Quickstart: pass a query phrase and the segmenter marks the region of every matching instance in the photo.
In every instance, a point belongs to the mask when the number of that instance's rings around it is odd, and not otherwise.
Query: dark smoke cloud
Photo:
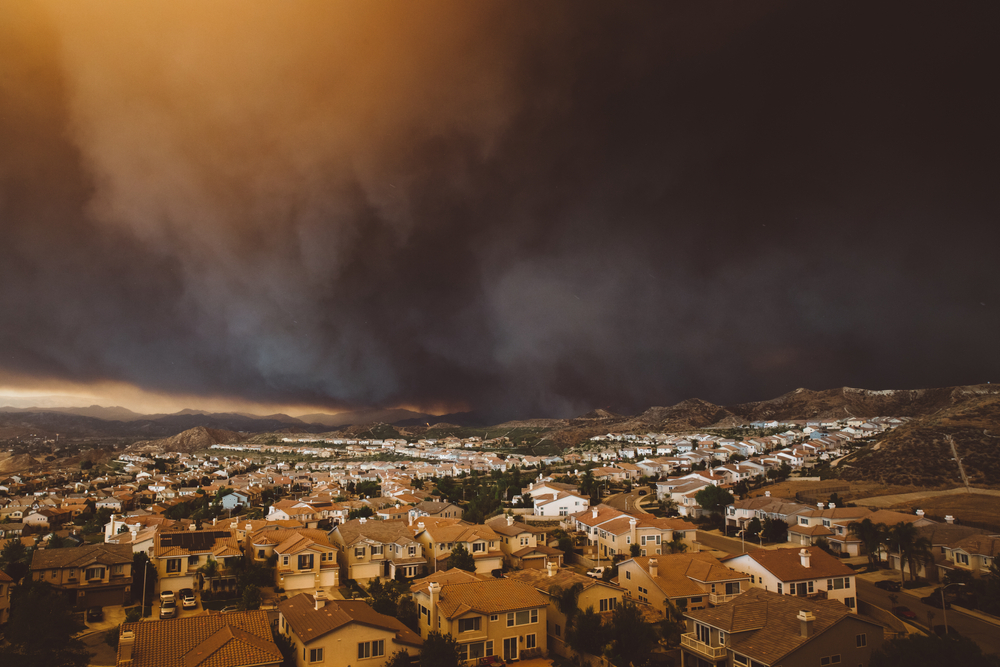
[[[378,404],[473,408],[495,415],[572,415],[600,405],[627,410],[699,396],[718,402],[760,399],[801,386],[919,387],[982,382],[996,375],[1000,293],[995,269],[999,210],[996,126],[994,6],[907,5],[906,11],[849,4],[557,3],[480,2],[332,3],[11,3],[0,17],[0,371],[75,382],[122,381],[155,391],[337,407]]]

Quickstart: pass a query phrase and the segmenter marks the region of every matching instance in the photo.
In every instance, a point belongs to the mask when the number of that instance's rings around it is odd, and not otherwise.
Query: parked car
[[[647,495],[647,490],[645,489],[641,489],[637,492],[639,496],[643,496]]]
[[[197,599],[194,590],[189,588],[179,590],[179,596],[181,603],[182,609],[193,609],[197,607]]]
[[[175,602],[176,600],[175,593],[170,590],[161,590],[160,595],[160,600],[162,604],[162,602],[171,601]]]
[[[86,622],[98,622],[104,619],[103,609],[100,607],[93,607],[86,610]]]
[[[222,608],[219,613],[227,613],[234,612],[239,610],[238,606],[233,605]]]
[[[882,580],[875,582],[875,586],[880,589],[892,592],[896,592],[900,591],[901,587],[900,582],[891,580]]]
[[[908,608],[904,606],[898,606],[893,609],[893,613],[896,615],[909,620],[917,620],[917,615],[912,611]]]
[[[942,608],[942,601],[940,593],[932,593],[931,595],[921,598],[922,603],[938,608]],[[951,605],[946,600],[944,603],[944,609],[950,609]]]
[[[501,657],[496,655],[479,658],[478,663],[479,667],[504,667],[505,663]]]
[[[586,576],[599,579],[603,577],[604,572],[606,568],[603,566],[595,567],[591,569],[586,572]]]
[[[161,602],[159,616],[162,619],[177,618],[177,605],[175,600],[169,600]]]

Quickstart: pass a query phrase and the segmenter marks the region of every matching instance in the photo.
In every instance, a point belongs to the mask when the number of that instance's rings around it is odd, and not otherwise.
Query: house
[[[327,600],[325,596],[300,593],[279,603],[278,632],[287,637],[293,646],[296,666],[321,665],[325,667],[346,667],[350,665],[383,665],[389,657],[401,649],[416,657],[424,640],[396,618],[375,612],[367,603],[361,600]]]
[[[549,650],[565,656],[570,655],[567,649],[566,636],[568,625],[566,615],[559,610],[558,596],[563,592],[578,586],[577,609],[584,610],[590,608],[599,613],[609,613],[622,604],[625,592],[622,588],[609,582],[579,574],[571,570],[557,567],[555,563],[550,563],[545,569],[529,569],[508,573],[506,577],[532,586],[544,596],[548,603],[546,626]]]
[[[852,611],[856,611],[856,587],[854,571],[840,560],[816,546],[792,549],[757,550],[725,558],[720,561],[732,569],[751,575],[751,585],[784,595],[806,598],[823,598],[839,601]]]
[[[156,534],[151,560],[157,571],[157,577],[161,590],[178,590],[182,588],[198,589],[201,579],[210,585],[211,590],[232,589],[236,584],[233,568],[237,560],[243,556],[239,543],[233,531],[228,529],[210,528],[211,529],[162,532]],[[215,573],[206,577],[198,570],[206,566],[217,569]],[[212,561],[216,562],[214,566],[207,565]]]
[[[685,543],[689,548],[693,547],[696,530],[696,525],[680,518],[659,519],[647,514],[632,515],[602,504],[593,507],[573,517],[576,530],[585,533],[588,545],[596,547],[598,557],[609,558],[619,554],[626,555],[630,554],[632,544],[640,545],[640,555],[655,555],[669,551],[668,544],[674,540]]]
[[[811,512],[816,508],[812,506],[788,499],[772,497],[768,490],[765,495],[737,501],[727,506],[725,516],[726,526],[746,529],[751,521],[756,517],[762,524],[765,519],[780,520],[792,525],[797,523],[799,514]]]
[[[334,527],[329,534],[330,540],[339,547],[339,564],[346,578],[362,581],[379,577],[394,578],[399,574],[408,578],[424,575],[427,565],[421,544],[414,539],[414,530],[403,520],[370,521],[362,518],[348,521]]]
[[[339,585],[338,549],[329,544],[328,537],[320,531],[306,529],[301,531],[291,530],[274,531],[273,537],[284,537],[273,549],[276,561],[275,574],[277,587],[288,592],[304,589],[332,588]]]
[[[750,576],[725,566],[709,553],[677,553],[652,557],[637,557],[621,562],[618,571],[618,583],[631,598],[640,602],[649,603],[663,615],[667,611],[667,600],[680,609],[694,610],[724,603],[750,588]]]
[[[547,634],[546,629],[548,600],[531,585],[511,579],[493,579],[483,580],[467,572],[453,569],[433,574],[412,584],[411,593],[418,609],[420,635],[425,637],[431,631],[452,635],[457,641],[462,661],[473,660],[498,654],[507,663],[547,652]]]
[[[994,561],[1000,554],[1000,536],[995,535],[975,534],[961,539],[945,547],[945,560],[938,565],[946,571],[954,571],[961,570],[969,572],[978,577],[988,574]]]
[[[474,557],[476,564],[476,572],[480,574],[488,574],[495,570],[501,569],[503,564],[503,554],[499,546],[499,537],[490,527],[483,525],[475,525],[453,519],[436,519],[426,517],[417,523],[414,538],[423,548],[423,555],[431,572],[444,569],[453,549],[462,544]]]
[[[432,517],[453,518],[462,519],[464,512],[462,508],[449,502],[424,500],[408,510],[409,520],[411,524],[416,521],[421,517]]]
[[[873,654],[883,643],[883,626],[850,612],[846,607],[832,600],[794,598],[758,588],[754,588],[716,607],[686,612],[685,617],[688,631],[681,636],[681,667],[725,666],[742,667],[777,665],[784,667],[816,667],[844,665],[867,667]]]
[[[0,570],[0,626],[6,623],[9,619],[10,596],[11,588],[14,583],[13,579],[2,570]]]
[[[557,566],[561,565],[564,554],[561,550],[550,547],[544,544],[544,538],[545,533],[524,523],[515,521],[512,515],[505,516],[501,515],[490,520],[486,523],[499,537],[499,546],[508,565],[517,569],[526,568],[544,569],[548,563],[553,563]],[[540,532],[543,537],[543,542],[539,544],[538,536]]]
[[[578,513],[587,509],[591,503],[589,497],[573,492],[560,491],[550,494],[533,494],[534,502],[533,514],[537,516],[554,517],[566,516]]]
[[[131,593],[133,552],[127,545],[95,544],[75,548],[47,549],[33,552],[30,570],[32,580],[48,583],[65,595],[69,603],[76,609],[121,605],[128,603]]]
[[[151,619],[121,624],[116,667],[281,667],[282,655],[272,636],[271,628],[266,611],[258,610],[221,614],[211,613],[160,620]]]

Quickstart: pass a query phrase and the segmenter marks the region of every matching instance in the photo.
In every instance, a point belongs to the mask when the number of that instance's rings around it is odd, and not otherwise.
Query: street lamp
[[[945,637],[947,637],[949,633],[948,630],[947,617],[946,604],[944,594],[945,589],[951,586],[965,586],[965,583],[952,583],[940,588],[941,599],[942,603],[942,608],[945,630]]]

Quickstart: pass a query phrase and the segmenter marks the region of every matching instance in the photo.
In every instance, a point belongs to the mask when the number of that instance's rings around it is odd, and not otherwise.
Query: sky
[[[437,413],[475,411],[497,418],[575,416],[599,407],[630,413],[695,397],[722,404],[768,399],[800,387],[914,388],[983,383],[1000,378],[1000,201],[997,3],[714,2],[304,1],[273,3],[109,0],[99,3],[39,0],[0,7],[0,394],[24,400],[47,394],[150,410],[171,406],[332,412],[370,406],[405,407]]]

